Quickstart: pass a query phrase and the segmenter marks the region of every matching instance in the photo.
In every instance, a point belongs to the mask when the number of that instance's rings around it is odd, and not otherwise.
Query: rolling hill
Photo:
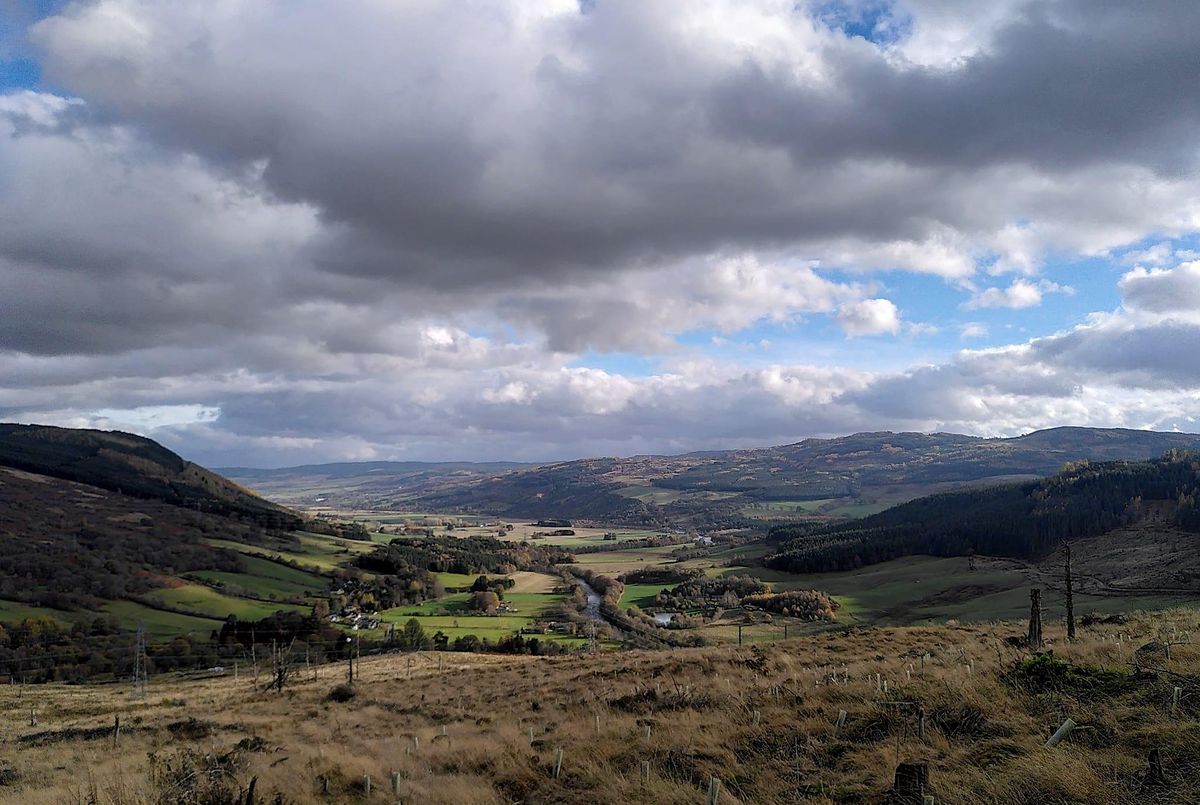
[[[319,508],[326,504],[332,507],[351,509],[370,508],[377,500],[398,494],[418,494],[430,488],[469,483],[475,480],[528,468],[535,465],[506,462],[483,463],[461,462],[382,462],[336,463],[299,466],[280,469],[260,469],[240,467],[220,468],[215,471],[283,504]]]
[[[303,525],[304,519],[295,513],[246,490],[223,477],[184,459],[152,440],[129,433],[0,423],[0,465],[117,492],[130,497],[152,500],[218,515],[245,519],[269,528],[294,529]]]
[[[478,513],[516,518],[560,516],[639,526],[744,524],[757,520],[830,520],[871,514],[901,502],[966,483],[987,484],[1052,475],[1068,461],[1144,460],[1174,449],[1200,449],[1200,435],[1133,430],[1062,427],[1011,438],[982,438],[962,435],[876,432],[831,439],[810,439],[786,446],[680,455],[587,459],[536,466],[369,464],[343,464],[261,471],[227,470],[229,477],[272,497],[302,507]]]
[[[299,528],[322,530],[334,541],[335,526],[316,522],[262,498],[144,438],[125,433],[5,424],[0,425],[0,622],[12,624],[30,616],[70,626],[100,616],[128,628],[144,623],[153,635],[193,633],[204,638],[228,616],[261,618],[278,610],[302,610],[330,586],[327,576],[268,558],[285,551],[303,554]]]

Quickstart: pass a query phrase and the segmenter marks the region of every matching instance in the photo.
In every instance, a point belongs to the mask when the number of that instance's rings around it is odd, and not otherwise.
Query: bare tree
[[[292,651],[294,640],[285,649],[280,649],[273,641],[272,648],[272,672],[268,690],[272,688],[281,693],[289,680],[294,670]]]

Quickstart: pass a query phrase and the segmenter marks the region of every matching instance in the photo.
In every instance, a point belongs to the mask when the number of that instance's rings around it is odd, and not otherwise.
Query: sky
[[[361,0],[0,0],[0,420],[139,431],[208,466],[279,466],[343,460],[546,460],[751,447],[881,429],[1013,435],[1059,424],[1200,431],[1200,69],[1195,47],[1200,4],[1186,0],[1046,0],[674,0],[460,0],[456,2]]]

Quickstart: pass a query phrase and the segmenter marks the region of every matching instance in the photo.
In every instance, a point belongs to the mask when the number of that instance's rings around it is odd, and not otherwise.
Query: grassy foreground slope
[[[717,777],[720,803],[858,803],[883,801],[899,762],[926,762],[931,793],[939,803],[1175,803],[1200,799],[1200,767],[1193,755],[1200,733],[1200,647],[1189,639],[1200,627],[1197,613],[1180,610],[1081,627],[1079,641],[1067,645],[1055,623],[1047,625],[1053,655],[1033,656],[1010,641],[1024,630],[1021,624],[962,627],[867,629],[763,645],[547,658],[506,658],[423,653],[365,658],[353,699],[335,702],[328,697],[345,668],[327,665],[278,694],[256,687],[248,672],[203,680],[153,679],[146,701],[131,701],[124,686],[0,688],[0,706],[15,714],[37,709],[39,724],[15,716],[1,725],[5,748],[0,798],[35,805],[62,803],[242,802],[253,779],[259,801],[477,803],[619,802],[698,803]],[[1080,725],[1062,744],[1047,748],[1047,739],[1067,717]],[[1135,672],[1133,651],[1140,646],[1174,642],[1169,659],[1161,647],[1141,652]],[[1157,748],[1162,776],[1151,772],[1147,758]],[[123,731],[115,752],[112,725],[119,715]],[[552,771],[561,750],[561,772]]]

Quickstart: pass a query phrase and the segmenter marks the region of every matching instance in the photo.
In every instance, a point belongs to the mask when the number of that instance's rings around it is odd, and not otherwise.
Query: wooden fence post
[[[1073,732],[1077,725],[1072,719],[1067,718],[1062,724],[1048,740],[1045,745],[1047,747],[1054,747]]]

